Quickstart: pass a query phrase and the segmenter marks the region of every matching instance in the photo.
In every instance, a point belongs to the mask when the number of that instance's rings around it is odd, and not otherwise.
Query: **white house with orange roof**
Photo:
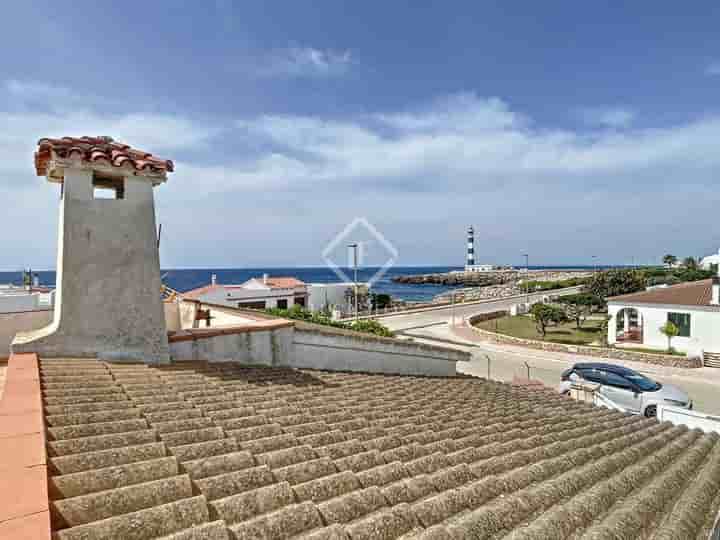
[[[707,365],[720,368],[720,275],[713,278],[664,287],[658,287],[643,291],[609,298],[607,302],[610,319],[608,327],[608,342],[612,345],[623,347],[635,347],[639,346],[661,350],[668,348],[668,339],[660,330],[667,322],[671,322],[678,328],[679,334],[671,339],[672,347],[691,356],[702,357]]]
[[[239,308],[266,309],[274,308],[285,309],[298,305],[303,307],[307,306],[308,289],[305,283],[293,277],[270,277],[267,273],[261,277],[253,278],[241,284],[221,284],[217,282],[217,278],[214,274],[209,285],[197,288],[181,294],[184,298],[198,301],[202,303],[222,305]]]

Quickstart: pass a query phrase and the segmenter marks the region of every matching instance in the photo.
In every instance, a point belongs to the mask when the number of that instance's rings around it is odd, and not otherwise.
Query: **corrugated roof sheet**
[[[40,362],[47,435],[50,504],[56,540],[111,538],[127,540],[152,538],[179,539],[275,538],[336,539],[391,538],[416,539],[507,538],[706,538],[720,504],[720,447],[718,436],[577,403],[546,390],[523,389],[469,377],[433,378],[245,367],[234,364],[177,364],[162,368],[61,359]]]

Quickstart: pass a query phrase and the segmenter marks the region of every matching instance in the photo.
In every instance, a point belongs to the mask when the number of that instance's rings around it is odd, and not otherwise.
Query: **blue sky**
[[[462,264],[467,225],[476,225],[478,261],[521,265],[526,251],[537,264],[591,263],[593,254],[604,263],[652,262],[668,251],[682,256],[707,254],[720,248],[718,217],[720,165],[720,5],[716,2],[592,3],[578,2],[238,2],[222,0],[204,3],[126,2],[32,2],[6,7],[0,42],[0,142],[0,196],[6,204],[0,220],[0,269],[54,267],[58,191],[32,173],[32,151],[42,136],[107,135],[176,161],[177,171],[156,193],[159,220],[163,223],[162,264],[167,267],[322,265],[323,248],[355,217],[365,217],[397,248],[400,264]]]

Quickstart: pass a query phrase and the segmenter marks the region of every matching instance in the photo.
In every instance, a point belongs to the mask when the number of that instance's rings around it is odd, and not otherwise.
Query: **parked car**
[[[601,402],[605,402],[608,406],[636,414],[642,414],[647,417],[653,417],[657,415],[657,406],[661,404],[690,409],[694,406],[692,401],[686,392],[675,386],[654,381],[648,377],[630,369],[617,365],[602,363],[579,363],[562,373],[559,391],[564,394],[569,394],[572,383],[584,381],[601,385],[597,391]]]

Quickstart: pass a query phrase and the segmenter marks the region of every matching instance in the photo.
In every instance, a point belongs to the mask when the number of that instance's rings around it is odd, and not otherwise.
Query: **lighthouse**
[[[464,270],[466,272],[490,272],[496,269],[495,265],[489,264],[477,264],[475,259],[474,238],[474,229],[472,225],[467,229],[467,243],[466,262]]]
[[[467,248],[466,267],[472,267],[475,265],[474,252],[474,230],[472,225],[468,228],[467,237]]]

